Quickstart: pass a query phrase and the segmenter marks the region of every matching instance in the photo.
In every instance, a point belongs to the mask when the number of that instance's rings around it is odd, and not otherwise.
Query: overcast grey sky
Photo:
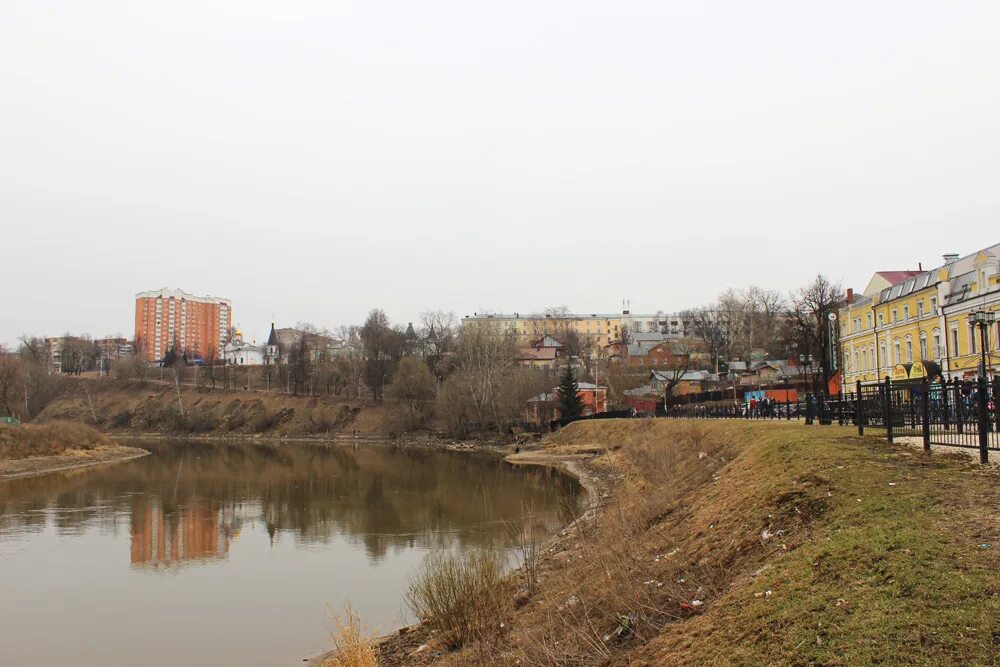
[[[134,293],[166,286],[229,298],[245,331],[265,335],[272,313],[281,325],[307,320],[328,327],[360,321],[376,305],[404,324],[424,309],[530,311],[558,303],[585,312],[614,311],[629,297],[633,311],[676,310],[711,299],[722,289],[753,283],[786,291],[819,272],[862,288],[873,270],[933,265],[944,251],[966,253],[1000,240],[1000,2],[558,2],[206,0],[173,2],[4,0],[0,5],[0,280],[0,341],[13,342],[20,333],[132,333]]]

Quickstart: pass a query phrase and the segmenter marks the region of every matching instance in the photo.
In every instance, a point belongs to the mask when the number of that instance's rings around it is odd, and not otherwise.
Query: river
[[[0,665],[133,667],[222,666],[291,666],[328,648],[329,610],[340,610],[348,600],[371,628],[385,633],[412,620],[402,598],[410,578],[430,549],[512,549],[511,524],[528,519],[541,540],[569,521],[582,493],[576,481],[548,469],[516,467],[487,455],[416,448],[299,444],[259,445],[159,440],[129,443],[152,451],[150,456],[120,464],[0,482]]]

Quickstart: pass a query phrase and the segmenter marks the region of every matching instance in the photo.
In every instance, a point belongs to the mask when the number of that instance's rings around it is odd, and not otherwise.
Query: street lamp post
[[[979,327],[980,331],[981,365],[980,373],[983,378],[986,378],[988,373],[986,348],[988,339],[986,333],[989,328],[996,322],[996,311],[988,311],[984,309],[972,312],[972,322]]]
[[[806,371],[805,376],[805,381],[807,386],[813,385],[813,379],[812,374],[813,358],[811,354],[805,355],[800,353],[799,357],[800,367]]]
[[[729,372],[731,373],[733,380],[733,388],[734,408],[738,414],[739,411],[739,402],[737,396],[737,386],[738,372],[732,368]]]

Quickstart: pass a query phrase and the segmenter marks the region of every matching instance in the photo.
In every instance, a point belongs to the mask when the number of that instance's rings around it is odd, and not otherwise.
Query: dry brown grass
[[[378,645],[374,637],[363,630],[359,617],[350,604],[346,604],[343,614],[330,614],[333,627],[331,631],[331,643],[333,647],[333,653],[322,662],[322,667],[378,667],[379,663]]]
[[[511,598],[512,586],[505,576],[506,564],[503,555],[487,550],[476,550],[463,554],[441,551],[431,552],[415,576],[407,594],[408,605],[421,621],[438,631],[446,644],[453,648],[477,643],[480,650],[488,650],[490,644],[503,633],[513,611]]]
[[[846,428],[774,424],[656,420],[607,421],[575,424],[545,440],[543,450],[573,456],[587,450],[598,454],[588,465],[624,476],[596,519],[579,524],[574,538],[564,540],[542,561],[539,590],[513,616],[510,631],[498,640],[487,661],[461,650],[435,659],[435,664],[607,665],[884,664],[995,664],[997,633],[1000,516],[988,510],[1000,504],[996,471],[980,470],[952,458],[895,450]]]
[[[566,451],[605,447],[607,453],[598,458],[625,473],[625,481],[604,513],[593,523],[580,523],[576,547],[562,555],[561,564],[548,574],[541,596],[518,616],[516,639],[506,657],[526,665],[568,665],[600,663],[611,659],[621,647],[652,639],[664,625],[697,613],[723,586],[727,574],[712,560],[680,555],[689,537],[692,498],[732,459],[736,448],[734,435],[708,430],[699,422],[681,425],[641,420],[625,420],[609,426],[582,423],[549,438],[548,446]]]
[[[112,444],[108,437],[85,424],[73,422],[54,421],[42,424],[30,424],[14,426],[0,425],[0,459],[19,459],[34,456],[46,456],[62,454],[68,450],[89,450],[102,446],[108,446]]]

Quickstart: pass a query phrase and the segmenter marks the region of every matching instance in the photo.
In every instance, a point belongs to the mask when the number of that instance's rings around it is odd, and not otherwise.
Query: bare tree
[[[345,377],[345,387],[349,396],[360,398],[365,376],[365,355],[364,344],[360,335],[360,327],[352,325],[339,327],[338,336],[343,343],[343,348],[338,356],[337,363]]]
[[[830,315],[836,313],[843,303],[842,289],[840,285],[832,282],[822,274],[818,274],[812,282],[790,294],[791,308],[787,322],[788,330],[786,335],[790,344],[794,344],[799,354],[809,354],[821,366],[824,386],[835,373],[835,364],[831,363],[836,357],[837,335],[830,335]]]
[[[16,416],[22,412],[19,408],[23,394],[22,390],[24,382],[22,361],[7,349],[0,346],[0,408],[6,416]]]
[[[147,341],[139,335],[136,335],[133,341],[133,354],[132,359],[134,362],[133,369],[141,385],[145,385],[148,379],[149,373],[149,366],[147,358]]]
[[[96,413],[94,401],[88,386],[88,381],[85,380],[80,383],[82,386],[90,411],[92,418],[94,424],[98,424],[102,421]]]
[[[640,387],[645,383],[646,376],[630,373],[628,367],[624,364],[610,364],[608,369],[603,379],[607,387],[607,397],[609,409],[624,409],[626,405],[627,391]]]
[[[516,344],[512,333],[502,331],[495,323],[485,320],[480,320],[467,323],[462,330],[458,351],[459,362],[463,380],[478,420],[481,424],[490,421],[500,428],[501,420],[499,407],[502,387],[514,365],[516,353]]]
[[[728,329],[718,309],[712,306],[705,306],[682,312],[682,318],[690,323],[693,336],[705,342],[716,372],[719,372],[719,358],[728,352],[729,346]]]
[[[216,389],[216,369],[219,359],[217,344],[210,344],[204,355],[203,360],[207,367],[209,380],[212,390]]]
[[[393,328],[386,314],[380,309],[373,309],[358,333],[364,345],[366,357],[365,381],[372,394],[373,399],[379,398],[386,382],[392,375],[403,348],[403,336],[401,332]]]
[[[20,339],[20,346],[18,350],[18,355],[22,363],[22,392],[24,403],[24,416],[29,419],[57,396],[61,385],[60,381],[51,372],[51,347],[45,338],[24,335]]]
[[[307,381],[310,379],[313,367],[312,353],[308,342],[307,335],[303,333],[299,335],[289,351],[288,364],[289,379],[293,396],[305,392]]]
[[[179,412],[181,419],[185,419],[185,411],[182,399],[181,391],[180,387],[181,383],[181,374],[185,365],[185,362],[182,355],[175,355],[170,366],[172,374]]]
[[[85,371],[94,370],[98,356],[98,351],[92,340],[87,336],[74,336],[67,333],[60,340],[60,353],[61,369],[63,373],[78,375]]]
[[[676,399],[676,389],[687,373],[696,367],[693,345],[686,341],[672,343],[671,354],[665,358],[665,362],[656,370],[663,379],[664,408],[669,408]]]
[[[784,356],[785,352],[780,340],[780,330],[788,309],[788,304],[781,292],[766,289],[751,285],[744,294],[748,305],[747,310],[751,319],[750,323],[752,347],[764,350],[770,354]]]
[[[429,368],[437,381],[441,381],[452,369],[451,359],[457,346],[459,326],[454,313],[437,310],[421,312],[419,334],[422,345],[422,355]]]
[[[399,363],[388,391],[388,396],[397,401],[403,412],[404,421],[406,429],[414,429],[423,426],[430,415],[430,410],[436,393],[434,379],[426,365],[416,357],[409,356],[401,359]]]

